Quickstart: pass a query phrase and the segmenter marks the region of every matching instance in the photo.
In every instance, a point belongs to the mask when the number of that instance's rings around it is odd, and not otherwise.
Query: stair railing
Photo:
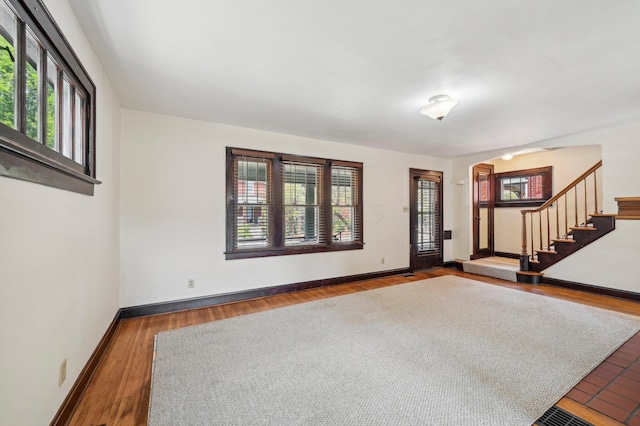
[[[536,252],[549,251],[554,239],[568,239],[572,227],[588,227],[588,214],[595,214],[599,213],[598,200],[599,196],[597,172],[603,164],[599,161],[570,184],[547,201],[541,206],[535,209],[521,210],[522,218],[522,249],[520,259],[520,271],[530,271],[529,262],[536,262],[537,257]],[[590,184],[592,179],[592,188],[588,188]],[[530,246],[531,253],[527,253]],[[555,209],[555,213],[550,212]],[[534,248],[538,246],[538,251]],[[578,223],[582,220],[582,224]]]

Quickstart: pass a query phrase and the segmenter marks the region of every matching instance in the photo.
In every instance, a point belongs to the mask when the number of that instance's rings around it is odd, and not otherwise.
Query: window
[[[353,249],[362,249],[362,163],[348,162],[250,150],[227,148],[227,236],[226,259],[232,259]]]
[[[495,174],[496,185],[495,186],[495,207],[528,207],[539,206],[552,197],[552,166],[539,168],[499,173]]]
[[[91,195],[95,184],[101,183],[95,179],[95,86],[50,15],[40,0],[0,0],[0,174],[6,176]]]

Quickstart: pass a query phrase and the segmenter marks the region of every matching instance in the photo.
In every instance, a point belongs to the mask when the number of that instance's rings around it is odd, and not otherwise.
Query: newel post
[[[520,260],[520,271],[529,271],[529,257],[527,251],[527,243],[526,222],[526,218],[527,210],[521,210],[522,218],[522,246]]]

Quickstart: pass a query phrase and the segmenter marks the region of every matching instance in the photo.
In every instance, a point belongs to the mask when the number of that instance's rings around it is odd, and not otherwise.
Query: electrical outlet
[[[67,363],[67,359],[65,358],[60,365],[59,376],[59,386],[60,388],[66,379]]]
[[[383,258],[385,257],[381,258],[381,264],[384,264],[385,262],[385,258]]]
[[[190,289],[195,287],[195,279],[188,279],[188,288],[190,288]]]

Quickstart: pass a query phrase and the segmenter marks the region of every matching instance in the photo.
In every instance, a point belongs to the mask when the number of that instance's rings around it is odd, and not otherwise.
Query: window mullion
[[[57,69],[56,102],[56,108],[57,113],[56,120],[57,149],[59,153],[64,155],[63,152],[63,147],[64,143],[63,136],[63,120],[64,122],[63,105],[64,105],[63,100],[64,95],[63,90],[63,73],[61,68]]]
[[[75,138],[75,134],[77,130],[75,120],[76,116],[75,111],[75,93],[76,93],[74,84],[70,83],[70,108],[69,115],[70,113],[70,118],[69,122],[71,127],[70,140],[71,151],[70,156],[71,159],[76,160],[76,155],[75,151],[76,149]]]
[[[273,193],[273,213],[271,218],[268,218],[271,222],[270,230],[274,249],[283,249],[285,244],[284,217],[284,192],[283,169],[282,155],[276,155],[273,161],[273,172],[271,178],[273,182],[271,186]]]

